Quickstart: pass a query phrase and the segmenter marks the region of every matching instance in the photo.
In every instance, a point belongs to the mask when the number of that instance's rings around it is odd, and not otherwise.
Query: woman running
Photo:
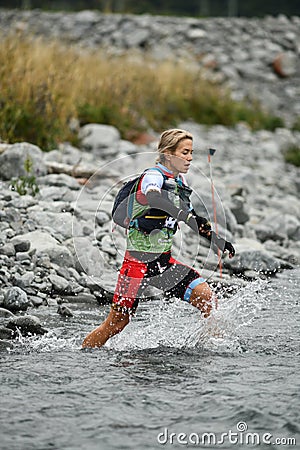
[[[173,237],[177,229],[179,222],[184,222],[196,232],[213,243],[223,252],[228,251],[231,258],[235,255],[235,249],[231,243],[216,235],[207,219],[198,216],[192,206],[189,198],[192,191],[187,185],[183,175],[188,172],[193,158],[193,135],[187,131],[179,129],[171,129],[162,133],[158,146],[158,159],[155,167],[145,170],[140,179],[134,196],[131,220],[128,229],[126,250],[113,298],[110,312],[102,324],[87,335],[82,344],[82,348],[90,348],[101,347],[111,337],[123,330],[138,306],[138,302],[147,286],[153,286],[162,290],[165,298],[177,297],[199,309],[205,318],[209,316],[215,300],[212,290],[204,278],[194,269],[174,259],[171,253]]]

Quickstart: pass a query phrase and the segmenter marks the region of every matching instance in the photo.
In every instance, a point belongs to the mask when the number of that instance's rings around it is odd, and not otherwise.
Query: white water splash
[[[153,300],[140,304],[137,315],[125,329],[118,335],[110,339],[104,346],[108,349],[117,351],[140,350],[167,347],[179,349],[188,348],[199,348],[212,352],[237,352],[241,351],[240,343],[241,329],[252,323],[262,308],[267,308],[269,304],[268,296],[265,296],[267,281],[257,280],[243,287],[234,295],[228,298],[219,294],[218,298],[219,304],[218,309],[213,311],[209,319],[204,319],[198,310],[179,300],[168,302],[161,300]],[[66,335],[61,328],[55,329],[42,336],[23,337],[20,333],[12,348],[7,350],[11,353],[37,352],[38,353],[68,351],[77,351],[81,349],[82,335]]]
[[[30,353],[34,352],[41,353],[65,350],[74,351],[80,349],[78,342],[78,338],[73,337],[65,338],[57,336],[55,330],[47,333],[47,334],[40,336],[30,336],[24,337],[19,333],[13,347],[9,349],[9,353],[22,353],[26,352]]]
[[[212,352],[232,352],[241,351],[239,337],[242,328],[251,324],[262,308],[268,307],[269,302],[263,292],[267,281],[257,280],[240,289],[233,297],[228,298],[219,295],[219,302],[218,309],[213,311],[209,319],[204,319],[196,309],[179,300],[169,303],[158,300],[150,301],[139,307],[138,317],[133,319],[124,331],[107,342],[106,347],[119,351],[135,349],[136,350],[155,348],[162,346],[177,348],[194,348],[199,347]]]

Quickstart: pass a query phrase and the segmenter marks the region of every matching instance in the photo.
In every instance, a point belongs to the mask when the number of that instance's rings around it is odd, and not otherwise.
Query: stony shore
[[[93,306],[110,301],[124,251],[124,231],[118,226],[112,233],[111,209],[114,196],[120,182],[153,165],[158,136],[153,135],[153,143],[139,146],[121,139],[117,129],[106,125],[90,124],[80,129],[81,149],[65,144],[46,154],[30,143],[0,144],[0,266],[0,305],[3,309],[0,315],[22,314],[40,306],[57,304],[59,315],[72,316],[72,302],[82,302]],[[300,145],[300,133],[282,129],[271,132],[263,131],[252,133],[244,124],[231,129],[220,126],[208,128],[192,123],[183,123],[178,125],[191,131],[195,137],[195,149],[193,165],[188,176],[189,183],[194,188],[193,203],[196,210],[213,221],[210,177],[207,151],[210,146],[218,150],[213,157],[213,177],[216,194],[219,233],[234,243],[237,253],[234,259],[223,258],[223,276],[220,280],[216,255],[210,251],[206,242],[200,242],[190,229],[182,228],[176,239],[174,253],[199,269],[213,283],[237,288],[250,280],[263,276],[274,276],[279,270],[300,266],[300,210],[299,205],[300,169],[284,163],[283,152],[292,144]],[[25,158],[30,158],[39,191],[34,197],[30,185],[26,196],[12,190],[12,179],[29,178],[24,169]],[[8,323],[0,329],[0,339],[14,336],[16,328],[22,328],[18,321],[25,320],[25,333],[28,329],[28,316],[4,319]],[[41,324],[32,319],[34,332],[45,332]]]

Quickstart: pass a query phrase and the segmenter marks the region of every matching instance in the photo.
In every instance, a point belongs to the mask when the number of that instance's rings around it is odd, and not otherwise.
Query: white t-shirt
[[[162,174],[162,173],[157,170],[153,169],[149,169],[144,176],[141,183],[141,192],[145,195],[151,190],[155,190],[159,192],[160,192],[164,182],[164,178]],[[183,182],[184,185],[187,185],[186,181],[182,174],[180,174],[180,177]]]
[[[141,185],[141,191],[145,196],[150,190],[154,190],[160,192],[164,182],[164,178],[162,174],[158,170],[152,169],[153,170],[149,169],[143,177]]]

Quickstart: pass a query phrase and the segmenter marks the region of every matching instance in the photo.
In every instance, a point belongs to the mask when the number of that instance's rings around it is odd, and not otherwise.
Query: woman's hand
[[[235,249],[232,244],[219,236],[213,231],[211,233],[211,241],[214,247],[218,247],[216,248],[219,249],[224,253],[227,251],[229,252],[229,257],[232,258],[234,257],[235,253]]]

